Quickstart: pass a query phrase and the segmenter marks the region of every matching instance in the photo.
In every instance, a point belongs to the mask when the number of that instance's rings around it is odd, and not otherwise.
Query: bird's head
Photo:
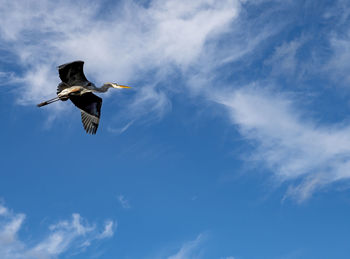
[[[106,85],[113,88],[117,89],[130,88],[132,87],[117,84],[115,83],[111,83],[109,82],[104,84]]]

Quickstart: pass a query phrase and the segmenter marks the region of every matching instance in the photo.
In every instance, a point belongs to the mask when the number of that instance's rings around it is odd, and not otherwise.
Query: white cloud
[[[295,76],[296,68],[299,67],[298,61],[299,61],[296,56],[298,50],[303,43],[305,39],[299,39],[288,42],[286,42],[276,48],[274,52],[273,56],[264,62],[265,65],[269,65],[273,68],[271,74],[274,75],[278,75],[280,74],[290,76]]]
[[[0,203],[0,217],[2,215],[6,215],[8,213],[8,209],[2,205]]]
[[[350,30],[344,35],[340,36],[334,36],[330,37],[331,49],[334,53],[324,69],[328,72],[332,72],[330,74],[331,78],[341,85],[345,83],[347,86],[350,81],[350,76],[348,72],[350,68],[349,62],[348,61],[350,57]]]
[[[125,195],[120,195],[117,197],[119,202],[124,209],[128,209],[131,208],[131,207],[128,200],[123,196]]]
[[[127,130],[134,122],[133,120],[127,123],[123,126],[120,128],[115,129],[110,127],[106,129],[109,131],[116,134],[121,134]]]
[[[342,124],[336,125],[320,126],[311,119],[305,119],[305,115],[295,108],[295,104],[292,99],[280,94],[274,94],[270,91],[255,89],[237,90],[229,94],[218,93],[216,101],[226,107],[233,123],[238,126],[239,132],[254,145],[255,149],[254,155],[250,159],[264,164],[269,168],[279,182],[292,181],[295,185],[289,187],[286,195],[294,197],[299,201],[305,200],[316,190],[332,183],[350,178],[350,126]]]
[[[55,66],[78,58],[86,61],[85,67],[87,78],[99,84],[109,80],[132,85],[135,93],[125,108],[129,111],[123,118],[119,124],[109,128],[113,132],[122,132],[126,122],[147,118],[150,114],[160,119],[171,107],[169,96],[187,86],[195,92],[208,85],[213,70],[226,63],[235,61],[254,50],[261,42],[279,30],[283,26],[270,23],[264,24],[259,19],[265,20],[267,15],[259,15],[252,23],[243,18],[238,20],[243,0],[226,0],[222,1],[202,0],[193,2],[169,0],[164,1],[152,0],[145,6],[132,1],[123,1],[111,6],[107,10],[98,4],[93,5],[82,0],[73,4],[66,0],[60,0],[59,3],[46,0],[38,2],[32,0],[26,1],[22,0],[14,2],[10,0],[3,0],[0,15],[3,21],[0,25],[0,44],[4,50],[18,57],[17,63],[22,71],[14,81],[21,89],[18,102],[22,104],[32,104],[54,96],[56,85],[59,81]],[[182,81],[176,82],[179,72],[187,78]],[[221,40],[223,36],[228,37],[230,44],[222,44]],[[64,105],[54,104],[50,110],[61,109]],[[7,59],[0,59],[4,63]]]
[[[200,246],[205,238],[203,234],[199,234],[195,240],[184,243],[177,253],[166,258],[170,259],[190,259],[201,258],[201,255]]]
[[[21,213],[15,213],[10,211],[5,207],[0,205],[0,218],[0,257],[3,259],[29,258],[27,259],[45,259],[56,258],[67,251],[80,252],[92,243],[91,242],[95,240],[109,238],[113,236],[115,223],[112,221],[106,221],[103,232],[100,232],[95,225],[91,225],[84,220],[79,214],[73,214],[71,220],[64,220],[50,226],[48,235],[36,243],[31,241],[30,244],[23,241],[18,238],[18,232],[20,231],[25,219],[25,215]]]
[[[1,231],[0,232],[0,240],[1,244],[7,244],[12,243],[16,241],[17,234],[25,218],[25,214],[17,214],[12,217],[8,218],[4,224],[0,226]],[[8,211],[5,215],[5,213],[2,215],[6,216],[8,215]]]
[[[349,28],[350,6],[349,1],[343,0],[337,0],[332,3],[331,7],[325,10],[324,16],[324,24],[329,23],[333,25],[328,27],[326,31],[322,32],[325,36],[324,38],[328,44],[327,49],[322,43],[321,47],[322,51],[319,58],[314,66],[316,66],[316,72],[320,71],[333,81],[332,87],[340,86],[344,87],[348,87],[350,81],[350,77],[348,72],[350,68],[349,62],[348,61],[350,57],[350,32]]]
[[[110,220],[108,220],[107,222],[106,220],[105,227],[104,231],[97,237],[100,239],[108,238],[113,236],[114,234],[114,230],[116,227],[116,223]]]
[[[86,71],[89,79],[94,80],[97,84],[108,81],[116,81],[126,83],[137,82],[137,93],[130,107],[138,107],[133,114],[140,112],[140,114],[163,111],[170,107],[163,89],[155,84],[160,81],[167,80],[174,70],[183,70],[196,61],[205,50],[205,44],[219,36],[238,15],[240,8],[240,0],[225,0],[220,2],[209,0],[203,0],[194,2],[169,0],[164,1],[154,0],[149,3],[147,7],[132,1],[123,1],[106,10],[100,5],[79,1],[73,4],[69,1],[63,0],[56,2],[45,0],[38,2],[33,0],[27,1],[19,1],[3,0],[0,10],[1,21],[0,26],[1,45],[9,52],[17,56],[23,71],[23,75],[18,75],[21,79],[23,94],[20,98],[20,102],[24,104],[37,102],[54,94],[56,85],[59,81],[54,66],[76,59],[86,60]],[[142,78],[149,78],[148,82],[141,82]]]
[[[171,109],[170,95],[185,86],[206,99],[213,99],[213,93],[217,92],[216,101],[227,106],[234,125],[239,125],[241,134],[258,145],[253,160],[262,161],[271,170],[279,181],[302,181],[287,190],[287,194],[302,200],[310,196],[315,190],[332,182],[348,178],[348,126],[320,126],[311,119],[307,121],[287,97],[267,94],[260,91],[232,91],[233,85],[229,86],[232,95],[220,90],[215,81],[218,77],[215,72],[219,68],[233,62],[249,62],[244,57],[255,52],[268,38],[281,30],[289,21],[271,19],[279,8],[286,11],[293,1],[278,1],[267,11],[248,18],[241,3],[260,4],[265,1],[250,1],[228,0],[221,1],[205,0],[190,2],[183,0],[152,0],[145,6],[133,1],[124,1],[105,10],[101,5],[78,1],[73,5],[67,0],[56,2],[45,0],[38,2],[33,0],[25,1],[2,0],[0,11],[0,47],[18,58],[17,62],[23,71],[14,82],[22,86],[23,94],[18,101],[23,104],[33,103],[53,96],[59,79],[54,67],[71,60],[82,59],[86,61],[85,69],[87,76],[98,84],[108,80],[133,85],[136,91],[127,108],[128,113],[115,128],[109,127],[110,132],[122,133],[138,119],[153,113],[158,119]],[[264,63],[272,66],[272,74],[295,75],[300,71],[300,63],[296,55],[305,38],[285,43],[276,48],[274,54]],[[349,37],[333,36],[331,41],[334,57],[328,64],[335,76],[348,77]],[[11,74],[0,71],[0,77]],[[342,7],[347,1],[338,1]],[[324,15],[330,17],[335,13]]]

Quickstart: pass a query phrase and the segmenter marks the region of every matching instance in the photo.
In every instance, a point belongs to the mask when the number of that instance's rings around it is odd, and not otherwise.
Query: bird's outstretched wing
[[[62,81],[66,84],[70,86],[73,86],[78,85],[83,86],[89,83],[89,82],[86,78],[83,71],[84,62],[82,61],[73,61],[75,62],[68,63],[58,66],[59,76]]]
[[[102,99],[99,97],[90,92],[80,95],[73,95],[69,97],[73,104],[77,106],[81,111],[81,117],[84,128],[86,132],[92,134],[96,134],[97,129],[99,124],[100,113],[102,104]]]

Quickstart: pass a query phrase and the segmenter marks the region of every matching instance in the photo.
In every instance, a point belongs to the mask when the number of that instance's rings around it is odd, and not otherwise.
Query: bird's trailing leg
[[[76,94],[82,91],[83,87],[79,86],[73,86],[75,87],[70,87],[62,90],[62,91],[58,93],[58,97],[56,97],[47,101],[41,103],[36,106],[41,107],[56,101],[60,100],[64,101],[68,100],[68,99],[71,94]]]
[[[53,102],[55,102],[61,99],[59,97],[55,97],[55,98],[45,101],[36,105],[39,107],[40,107],[44,106]]]

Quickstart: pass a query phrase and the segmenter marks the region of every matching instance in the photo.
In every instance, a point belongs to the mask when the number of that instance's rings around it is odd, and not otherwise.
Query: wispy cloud
[[[231,21],[237,17],[240,9],[240,0],[227,0],[217,3],[210,0],[203,0],[194,2],[169,0],[165,1],[153,0],[146,6],[130,1],[123,1],[110,7],[108,11],[104,10],[99,4],[88,4],[84,1],[79,1],[73,5],[68,1],[63,0],[54,3],[50,1],[43,1],[39,4],[33,0],[29,1],[17,1],[3,0],[0,12],[2,19],[0,26],[1,43],[6,51],[16,56],[23,72],[18,76],[25,85],[20,101],[24,104],[36,102],[55,92],[54,88],[58,80],[54,67],[71,60],[80,59],[87,61],[86,68],[89,78],[99,83],[118,80],[124,83],[137,82],[138,90],[141,94],[136,94],[131,106],[136,107],[139,112],[152,111],[158,112],[168,107],[163,88],[159,88],[154,82],[152,87],[148,87],[149,83],[167,79],[176,71],[186,69],[205,51],[205,44],[209,41],[214,39],[227,28]],[[148,82],[141,82],[145,78],[149,78]]]
[[[109,126],[108,131],[112,132],[110,133],[121,134],[127,130],[134,122],[133,120],[129,122],[128,123],[120,128],[115,129],[110,127]]]
[[[210,84],[211,75],[218,67],[238,60],[256,49],[260,43],[283,27],[283,23],[278,24],[266,22],[269,14],[259,15],[252,21],[248,21],[246,15],[240,16],[242,5],[251,1],[226,0],[219,3],[209,0],[203,0],[194,2],[169,0],[164,1],[154,0],[145,5],[130,1],[123,1],[111,6],[106,12],[100,4],[91,5],[82,0],[73,5],[69,1],[60,0],[58,4],[45,0],[38,4],[33,0],[15,2],[8,0],[4,0],[0,13],[3,21],[0,25],[0,42],[4,50],[17,58],[17,64],[22,72],[17,74],[17,84],[22,87],[18,102],[22,104],[31,104],[52,96],[55,91],[55,86],[59,81],[55,67],[70,60],[81,59],[86,61],[85,71],[89,78],[99,84],[105,81],[117,81],[132,84],[137,90],[127,107],[128,111],[126,122],[153,115],[160,119],[171,107],[169,96],[187,86],[194,92]],[[112,132],[114,128],[123,129],[119,124],[111,128]],[[6,63],[7,59],[0,58],[0,62]],[[76,13],[82,14],[77,17]]]
[[[0,215],[6,215],[8,213],[8,209],[2,205],[0,203]]]
[[[71,220],[64,220],[50,226],[48,235],[36,243],[32,242],[28,243],[19,239],[18,234],[22,227],[26,216],[22,213],[16,213],[11,211],[2,205],[0,205],[0,257],[4,259],[29,258],[36,259],[55,258],[67,252],[82,252],[86,247],[90,246],[93,241],[112,237],[114,233],[115,225],[114,221],[106,221],[103,232],[99,231],[94,224],[92,225],[87,222],[78,214],[73,214]]]
[[[129,201],[123,196],[125,195],[120,195],[117,197],[119,202],[122,207],[122,208],[127,209],[131,208]]]
[[[205,239],[205,235],[203,234],[199,234],[195,240],[189,241],[183,244],[179,250],[174,254],[166,258],[171,259],[192,259],[201,258],[202,256],[201,247],[202,243]]]
[[[277,1],[266,0],[254,1],[224,0],[219,3],[211,0],[202,0],[193,2],[169,0],[153,0],[144,5],[131,1],[122,1],[106,10],[99,4],[91,5],[82,0],[73,5],[67,0],[56,2],[44,0],[38,4],[35,0],[21,1],[3,0],[0,9],[0,48],[15,57],[21,72],[16,75],[17,84],[24,86],[18,101],[23,104],[32,103],[53,95],[58,78],[54,67],[69,60],[82,59],[86,61],[86,75],[98,84],[104,81],[118,81],[135,85],[136,90],[127,105],[128,113],[109,130],[120,134],[140,118],[146,118],[151,115],[159,119],[171,109],[171,95],[188,90],[202,100],[212,100],[225,105],[229,112],[232,123],[239,126],[240,134],[256,144],[255,153],[252,158],[263,163],[280,182],[293,181],[295,185],[290,187],[287,194],[303,201],[318,189],[348,178],[348,125],[321,125],[311,118],[307,119],[305,111],[295,108],[294,100],[284,95],[285,84],[276,89],[276,95],[257,88],[244,91],[239,89],[244,85],[256,82],[260,87],[270,83],[275,77],[292,78],[295,85],[305,69],[315,74],[326,71],[326,78],[340,78],[348,83],[349,33],[348,29],[349,5],[345,0],[336,1],[334,7],[321,14],[323,23],[337,24],[337,28],[324,26],[322,47],[312,42],[312,28],[304,34],[292,32],[290,37],[276,35],[288,32],[288,25],[295,23],[300,16],[293,17],[300,1]],[[250,73],[251,64],[258,64],[254,71],[268,68],[267,76],[260,71],[252,77]],[[263,11],[257,7],[268,2]],[[8,62],[6,58],[0,58],[0,62]],[[303,6],[310,8],[310,1]],[[330,52],[325,56],[323,48]],[[297,53],[309,53],[308,57]]]
[[[113,220],[109,220],[105,222],[105,226],[104,230],[101,234],[96,237],[99,239],[109,238],[112,237],[114,235],[114,231],[116,227],[117,227],[116,222],[112,221]]]
[[[350,68],[349,62],[348,61],[350,57],[350,30],[340,36],[338,35],[333,35],[330,39],[332,54],[331,58],[325,67],[325,71],[330,71],[331,77],[333,80],[341,85],[348,85],[350,81],[350,77],[348,72]]]
[[[232,93],[218,96],[216,101],[226,107],[233,123],[238,126],[240,133],[254,145],[255,152],[248,160],[262,163],[268,167],[279,182],[294,181],[295,185],[288,188],[287,195],[295,198],[299,201],[303,201],[318,189],[332,183],[350,178],[350,126],[342,124],[336,125],[319,125],[312,118],[306,119],[306,115],[295,107],[296,105],[292,98],[281,94],[274,94],[270,91],[254,88],[253,89],[237,90]]]
[[[272,56],[265,61],[264,64],[272,67],[271,75],[295,76],[296,69],[298,66],[299,61],[296,56],[298,50],[303,43],[305,39],[297,39],[284,43],[276,48]]]

